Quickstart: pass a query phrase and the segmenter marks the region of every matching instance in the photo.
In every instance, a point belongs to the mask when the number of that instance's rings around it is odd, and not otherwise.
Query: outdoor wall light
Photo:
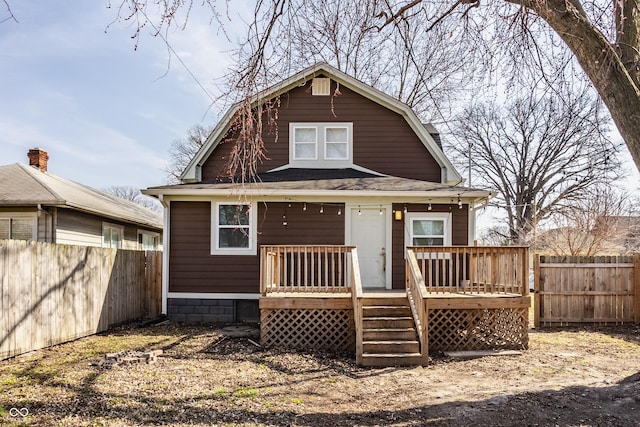
[[[394,212],[394,216],[395,220],[402,220],[402,211],[400,210],[395,210]]]

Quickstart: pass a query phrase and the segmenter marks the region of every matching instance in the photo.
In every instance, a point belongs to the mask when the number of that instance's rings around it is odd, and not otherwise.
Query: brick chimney
[[[33,148],[28,151],[29,165],[37,168],[41,171],[46,172],[47,170],[47,163],[49,158],[48,153],[41,148]]]

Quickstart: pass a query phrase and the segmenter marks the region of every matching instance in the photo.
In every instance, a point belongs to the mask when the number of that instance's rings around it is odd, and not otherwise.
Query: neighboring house
[[[261,270],[259,249],[268,245],[347,245],[357,247],[364,291],[406,289],[405,248],[409,246],[473,246],[475,237],[475,205],[486,201],[490,192],[460,186],[462,178],[442,150],[435,127],[423,124],[408,106],[322,62],[278,83],[258,96],[256,104],[279,97],[276,140],[275,132],[264,133],[266,157],[259,165],[255,183],[238,183],[227,175],[227,165],[234,138],[233,122],[238,106],[231,107],[185,170],[178,185],[152,187],[142,192],[162,199],[165,209],[163,311],[176,320],[233,321],[255,319],[260,292]]]
[[[161,249],[162,237],[162,217],[158,213],[130,201],[113,196],[52,174],[47,171],[48,154],[39,147],[28,151],[29,166],[19,163],[0,166],[0,239],[32,240],[52,243],[132,249],[156,250]]]

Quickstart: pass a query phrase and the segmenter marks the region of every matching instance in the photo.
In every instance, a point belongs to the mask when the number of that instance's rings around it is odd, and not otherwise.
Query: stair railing
[[[361,366],[363,351],[363,294],[357,250],[354,246],[351,251],[351,292],[353,304],[353,309],[355,325],[356,341],[356,363]]]
[[[428,365],[428,322],[427,291],[422,273],[415,254],[412,249],[407,249],[406,266],[407,290],[407,295],[416,327],[417,332],[420,344],[420,349],[422,360],[422,366]]]

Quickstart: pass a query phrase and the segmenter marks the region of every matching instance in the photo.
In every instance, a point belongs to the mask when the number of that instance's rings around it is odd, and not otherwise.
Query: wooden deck
[[[261,302],[261,343],[266,346],[283,346],[354,353],[358,364],[367,366],[428,365],[430,352],[463,350],[525,349],[528,345],[528,311],[531,304],[525,272],[523,249],[518,247],[511,253],[502,248],[494,252],[485,248],[472,248],[469,252],[457,247],[454,254],[417,257],[410,249],[407,258],[407,290],[363,289],[360,280],[356,248],[332,247],[321,249],[313,247],[311,256],[305,256],[305,248],[280,248],[271,247],[262,251],[264,264]],[[432,280],[429,286],[425,285],[423,272],[432,277],[446,278],[446,282],[438,285]],[[320,286],[315,285],[313,277],[323,280]],[[460,286],[460,277],[470,277]]]

